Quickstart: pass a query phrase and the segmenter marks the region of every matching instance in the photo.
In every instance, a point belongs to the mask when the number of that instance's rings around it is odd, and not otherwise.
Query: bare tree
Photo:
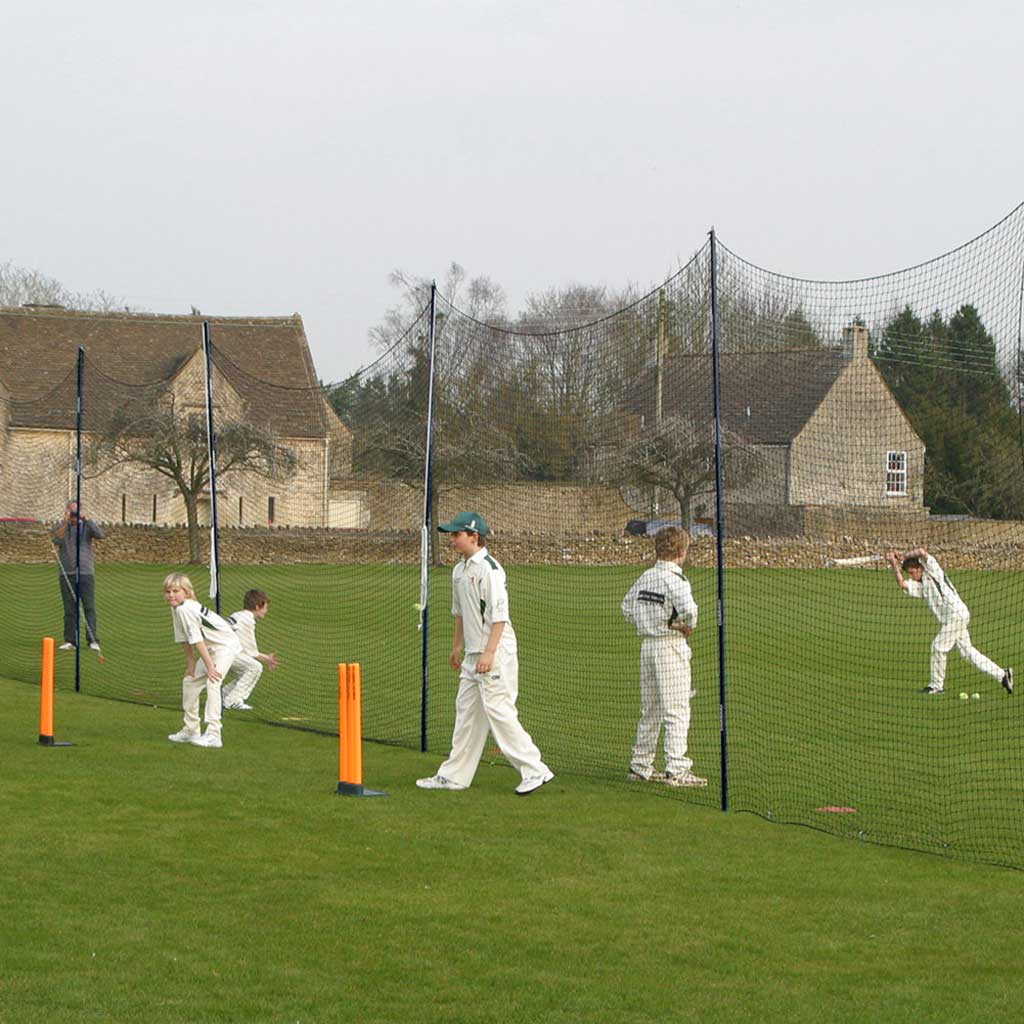
[[[89,476],[98,476],[122,465],[136,465],[152,470],[171,480],[184,499],[188,524],[190,562],[201,562],[198,500],[203,490],[210,486],[210,470],[206,416],[198,411],[175,412],[173,396],[165,393],[155,398],[150,396],[119,406],[89,441],[85,459]],[[217,470],[219,479],[233,473],[250,473],[269,479],[290,479],[297,471],[298,459],[293,450],[280,444],[270,432],[248,422],[230,420],[217,425]]]
[[[669,415],[657,426],[628,439],[603,460],[600,471],[607,482],[619,486],[670,491],[678,504],[682,525],[691,528],[693,502],[697,498],[714,492],[716,474],[713,426],[709,420],[697,421],[685,416]],[[738,488],[749,482],[757,473],[761,460],[757,449],[726,430],[723,434],[723,476],[728,486]]]
[[[11,307],[25,305],[58,306],[77,310],[98,311],[129,310],[121,300],[101,290],[85,293],[75,292],[67,288],[59,281],[39,271],[21,267],[10,261],[0,263],[0,306]]]
[[[507,321],[505,293],[501,286],[485,275],[470,277],[465,269],[456,262],[452,262],[438,288],[443,301],[483,323],[501,325]],[[369,331],[370,340],[380,351],[388,351],[407,333],[410,326],[422,314],[430,299],[431,280],[396,269],[390,275],[390,283],[402,292],[402,300],[386,312],[381,322]],[[448,308],[445,304],[440,312],[446,313]]]

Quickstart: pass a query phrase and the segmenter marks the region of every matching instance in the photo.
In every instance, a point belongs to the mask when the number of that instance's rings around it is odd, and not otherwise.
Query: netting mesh
[[[640,641],[619,610],[623,596],[654,555],[651,536],[663,525],[684,525],[693,537],[686,569],[701,616],[691,642],[694,691],[687,749],[707,788],[642,788],[921,850],[1024,867],[1019,820],[1022,780],[1018,702],[1003,690],[1004,671],[1020,661],[1022,472],[1019,384],[1024,213],[1019,209],[983,235],[948,255],[902,272],[851,282],[800,281],[751,265],[713,238],[660,289],[601,319],[536,312],[510,323],[484,324],[437,295],[375,363],[337,385],[317,380],[299,318],[210,321],[210,365],[206,365],[200,319],[0,311],[1,614],[10,626],[0,647],[0,674],[36,680],[40,636],[66,637],[54,531],[72,498],[105,535],[96,541],[95,620],[81,619],[80,645],[58,659],[58,685],[108,697],[178,708],[183,665],[161,589],[168,571],[187,570],[201,602],[232,615],[253,588],[269,596],[269,614],[255,625],[260,652],[277,654],[280,668],[265,668],[245,711],[227,711],[225,731],[246,720],[335,732],[337,663],[362,662],[366,737],[447,754],[459,677],[449,666],[452,550],[435,527],[464,509],[482,513],[495,529],[488,549],[505,566],[520,654],[520,717],[554,770],[624,781],[637,726]],[[908,600],[884,555],[925,548],[971,612],[946,638],[947,665],[932,653],[940,625],[925,600]],[[207,372],[213,400],[216,493],[211,484]],[[210,590],[214,516],[220,592]]]

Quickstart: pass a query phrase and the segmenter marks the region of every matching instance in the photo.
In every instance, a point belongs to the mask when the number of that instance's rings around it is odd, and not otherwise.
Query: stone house
[[[184,416],[205,415],[206,380],[202,338],[202,320],[210,322],[215,419],[219,430],[233,421],[255,425],[296,456],[296,473],[286,478],[267,478],[244,470],[225,474],[218,479],[218,518],[224,526],[345,526],[344,509],[331,503],[331,482],[351,474],[351,434],[323,397],[300,316],[273,318],[212,318],[107,312],[81,312],[49,307],[0,308],[0,516],[56,520],[66,500],[75,494],[78,349],[84,348],[82,423],[85,456],[102,434],[103,426],[120,408],[167,407]],[[82,502],[87,514],[102,522],[164,525],[186,522],[184,499],[170,479],[135,462],[112,466],[83,460]],[[209,519],[209,490],[200,497],[200,520]]]
[[[869,514],[923,515],[925,448],[868,353],[868,329],[852,326],[844,331],[844,347],[811,350],[727,353],[720,356],[720,405],[723,430],[756,453],[757,470],[736,484],[725,479],[725,497],[731,511],[734,532],[776,532],[767,525],[783,526],[788,518],[792,527],[799,530],[802,511],[843,508]],[[666,359],[662,385],[663,415],[685,415],[710,425],[713,405],[711,356],[678,355]],[[713,495],[695,509],[697,515],[713,515]]]

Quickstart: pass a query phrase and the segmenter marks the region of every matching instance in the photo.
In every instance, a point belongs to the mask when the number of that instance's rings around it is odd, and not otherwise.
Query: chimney
[[[855,361],[868,359],[868,349],[869,333],[866,327],[858,325],[851,325],[843,330],[844,348],[849,352],[851,359]]]

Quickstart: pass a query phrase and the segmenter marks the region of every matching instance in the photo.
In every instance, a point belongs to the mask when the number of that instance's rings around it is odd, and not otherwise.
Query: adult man
[[[99,651],[95,603],[95,559],[93,541],[104,537],[103,531],[95,522],[80,515],[77,501],[72,500],[67,504],[63,519],[54,530],[53,542],[57,549],[60,572],[60,583],[64,614],[64,643],[60,645],[60,650],[72,650],[77,645],[77,616],[76,585],[86,620],[88,641],[91,649]]]

